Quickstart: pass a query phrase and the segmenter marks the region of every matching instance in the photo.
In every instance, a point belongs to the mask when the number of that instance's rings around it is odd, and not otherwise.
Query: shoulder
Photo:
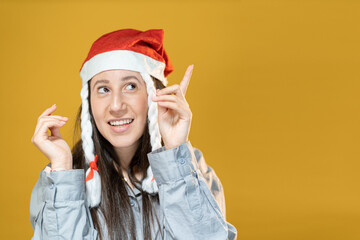
[[[199,168],[201,172],[204,176],[206,179],[208,174],[213,173],[215,174],[214,170],[206,163],[205,159],[201,150],[195,147],[193,147],[193,151]]]
[[[199,148],[193,147],[194,153],[197,160],[198,161],[203,157],[203,153],[198,149]]]
[[[224,192],[223,187],[218,177],[215,172],[205,161],[202,151],[195,147],[193,147],[193,151],[196,159],[197,161],[198,167],[204,180],[212,195],[218,204],[221,210],[225,217],[225,205]]]

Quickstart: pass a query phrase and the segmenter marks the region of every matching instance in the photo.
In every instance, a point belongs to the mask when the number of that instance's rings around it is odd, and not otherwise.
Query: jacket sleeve
[[[199,150],[194,150],[189,141],[175,148],[167,150],[161,148],[148,154],[149,161],[156,181],[159,188],[159,194],[160,206],[164,216],[164,239],[200,239],[215,240],[236,239],[237,233],[236,228],[225,220],[225,212],[224,195],[221,183],[211,168],[207,166]]]
[[[78,170],[61,171],[48,173],[44,171],[41,171],[39,178],[31,194],[30,209],[30,220],[34,231],[34,235],[32,239],[40,240],[45,239],[80,239],[95,240],[97,237],[97,231],[94,229],[89,209],[86,205],[85,194],[84,170],[80,169]]]

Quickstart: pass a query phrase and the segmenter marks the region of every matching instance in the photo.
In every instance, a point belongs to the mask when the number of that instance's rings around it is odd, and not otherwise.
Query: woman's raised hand
[[[51,168],[54,170],[67,170],[72,169],[72,155],[71,150],[67,143],[62,138],[60,133],[59,128],[65,125],[69,118],[66,117],[51,115],[56,109],[56,104],[47,109],[42,113],[38,119],[36,127],[35,132],[31,140],[34,145],[50,160],[51,164]],[[47,134],[49,129],[52,135]]]
[[[193,71],[193,65],[190,65],[186,71],[183,79],[179,85],[173,85],[157,91],[156,97],[155,95],[152,100],[158,103],[158,110],[159,114],[158,119],[160,133],[164,142],[165,148],[168,149],[174,148],[188,141],[188,139],[192,117],[192,113],[187,102],[185,98],[185,94]]]

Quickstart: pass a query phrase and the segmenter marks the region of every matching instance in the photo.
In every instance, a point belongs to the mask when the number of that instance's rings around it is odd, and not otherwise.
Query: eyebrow
[[[133,79],[137,81],[138,81],[139,85],[141,83],[139,79],[135,76],[127,76],[122,78],[121,77],[121,81],[127,81]],[[93,87],[93,90],[97,84],[104,83],[108,84],[111,81],[104,79],[100,79],[96,81]]]

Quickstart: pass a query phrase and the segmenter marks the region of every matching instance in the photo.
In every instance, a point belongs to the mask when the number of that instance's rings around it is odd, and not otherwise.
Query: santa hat
[[[80,71],[80,75],[82,79],[82,85],[81,96],[82,100],[81,123],[81,131],[82,145],[86,161],[89,166],[86,172],[86,190],[87,202],[90,207],[94,207],[99,205],[101,198],[101,182],[96,163],[97,161],[97,154],[95,157],[94,144],[92,138],[92,127],[89,110],[88,81],[97,74],[103,71],[117,69],[129,70],[139,72],[146,84],[148,96],[148,122],[151,146],[153,151],[161,147],[161,137],[158,125],[158,115],[157,104],[152,101],[152,97],[157,93],[151,75],[159,80],[166,86],[167,82],[166,77],[169,73],[173,71],[173,67],[163,47],[163,30],[155,30],[141,31],[130,29],[125,29],[112,32],[104,35],[94,42],[87,57],[84,62]],[[147,170],[147,177],[143,180],[142,185],[143,190],[149,193],[156,193],[158,190],[150,165]]]

